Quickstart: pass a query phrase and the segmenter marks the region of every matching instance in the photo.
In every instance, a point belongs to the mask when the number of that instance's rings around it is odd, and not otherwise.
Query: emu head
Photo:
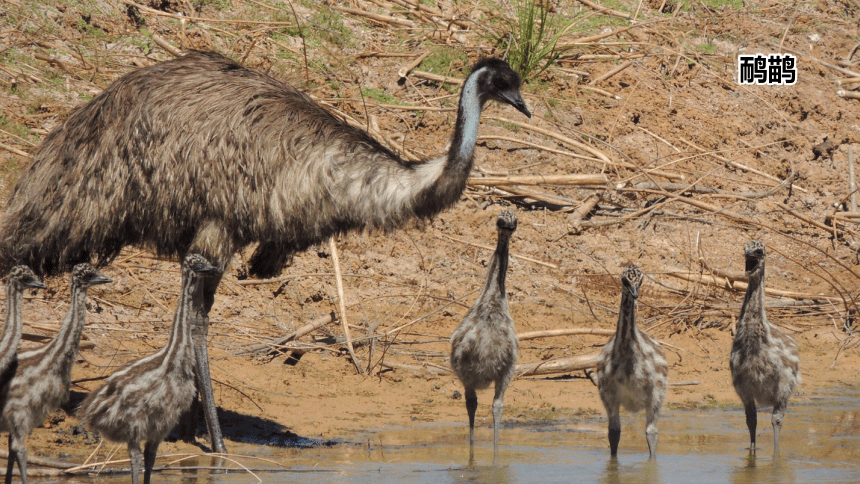
[[[183,277],[189,276],[193,272],[200,276],[204,277],[217,275],[222,272],[218,267],[213,265],[204,257],[198,254],[190,254],[183,259],[182,272]]]
[[[510,67],[508,63],[498,58],[483,58],[474,65],[472,72],[484,69],[479,75],[477,81],[479,98],[483,101],[490,99],[509,104],[530,118],[531,114],[526,105],[520,93],[521,81],[520,75]]]
[[[47,287],[36,276],[28,266],[24,265],[17,265],[11,269],[8,278],[7,285],[19,285],[19,287],[28,288],[37,288],[44,289]]]
[[[744,247],[745,267],[745,272],[748,277],[759,271],[764,265],[763,263],[766,258],[765,244],[762,242],[757,240],[753,240],[746,243]]]
[[[632,264],[624,268],[621,276],[622,290],[630,293],[634,298],[638,298],[639,290],[644,277],[643,272],[635,265]]]
[[[518,221],[515,213],[509,210],[505,210],[499,214],[497,221],[497,229],[501,231],[502,230],[507,230],[512,232],[516,230]]]
[[[76,265],[75,265],[72,271],[72,286],[75,287],[87,288],[94,285],[103,284],[113,282],[109,278],[98,273],[94,267],[89,263],[81,263]]]

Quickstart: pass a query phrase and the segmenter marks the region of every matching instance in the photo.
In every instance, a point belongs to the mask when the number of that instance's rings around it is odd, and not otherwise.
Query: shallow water
[[[783,425],[779,457],[774,455],[769,411],[759,413],[757,455],[750,458],[743,410],[739,408],[698,411],[664,409],[659,425],[658,457],[650,461],[644,435],[644,415],[623,414],[621,442],[617,461],[610,459],[606,435],[606,420],[601,416],[574,417],[559,421],[520,422],[515,415],[507,417],[500,433],[499,464],[493,465],[492,428],[486,425],[476,429],[475,462],[469,463],[465,408],[462,425],[433,425],[372,432],[336,445],[299,449],[244,445],[232,451],[272,459],[290,467],[287,472],[257,474],[265,482],[301,481],[307,483],[349,482],[354,483],[451,483],[468,482],[505,483],[538,482],[658,483],[860,483],[860,393],[837,398],[806,398],[803,403],[790,406]],[[155,475],[155,482],[252,483],[258,481],[247,473],[171,472]],[[109,482],[129,482],[129,476],[100,478]],[[266,463],[250,463],[245,459],[244,464],[261,467]],[[212,465],[204,461],[195,465]]]

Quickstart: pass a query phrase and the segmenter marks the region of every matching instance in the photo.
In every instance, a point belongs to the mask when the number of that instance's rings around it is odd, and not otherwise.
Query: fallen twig
[[[738,162],[732,161],[709,151],[683,138],[678,138],[683,142],[693,148],[724,163],[726,163],[736,168],[754,173],[774,181],[781,183],[785,183],[785,180],[782,180],[774,176],[761,171]],[[793,184],[792,183],[791,187],[804,193],[808,193],[806,189]]]
[[[495,250],[495,248],[485,245],[463,240],[444,234],[436,234],[436,238],[446,238],[450,240],[491,251]],[[542,261],[518,254],[510,253],[511,257],[523,260],[557,270],[559,269],[558,265],[551,263]]]
[[[426,57],[430,55],[430,51],[426,51],[417,58],[412,61],[407,65],[402,68],[398,71],[399,78],[406,78],[410,71],[416,67],[421,64]]]
[[[516,378],[527,376],[561,373],[586,369],[595,367],[597,363],[598,353],[588,354],[556,359],[543,362],[524,364],[516,365]]]
[[[528,175],[500,177],[470,177],[466,183],[470,185],[494,186],[517,185],[566,185],[570,186],[585,185],[604,185],[609,182],[605,174],[571,174],[569,175]]]
[[[150,32],[150,35],[153,41],[169,53],[175,57],[179,57],[182,55],[181,51],[168,42],[168,41],[154,32]]]
[[[564,328],[561,329],[538,331],[523,333],[516,335],[520,341],[540,338],[561,336],[576,335],[588,335],[588,334],[604,336],[611,336],[615,334],[616,330],[595,328]]]
[[[415,27],[415,22],[405,19],[372,13],[362,10],[332,5],[330,8],[350,14],[367,18],[379,22],[399,26],[411,28]]]
[[[683,271],[663,272],[662,274],[688,281],[706,284],[710,286],[717,287],[736,292],[744,292],[747,288],[747,283],[740,281],[723,278],[719,278],[713,275],[705,274],[691,273]],[[833,296],[819,295],[765,288],[766,295],[785,297],[796,299],[810,299],[814,300],[829,299],[840,299]]]
[[[465,81],[463,79],[438,75],[427,72],[414,70],[412,72],[412,76],[436,82],[449,83],[449,84],[462,85]]]
[[[18,155],[27,159],[29,159],[32,157],[28,153],[6,145],[2,143],[0,143],[0,148],[4,149],[5,150]]]
[[[319,328],[336,320],[335,314],[332,312],[313,321],[305,325],[293,332],[285,336],[274,339],[262,344],[243,350],[236,352],[237,355],[243,355],[250,354],[262,351],[267,351],[303,336]]]
[[[355,354],[350,335],[346,314],[346,306],[343,285],[343,281],[340,268],[337,246],[333,236],[329,238],[329,242],[335,274],[336,283],[338,294],[338,303],[341,315],[341,321],[347,348],[358,373],[364,375],[363,369]]]
[[[599,11],[609,15],[629,20],[631,19],[631,15],[627,13],[611,9],[592,2],[588,0],[578,0],[582,3],[591,8]]]
[[[607,79],[619,73],[633,64],[633,61],[627,61],[620,64],[606,72],[597,77],[593,78],[588,84],[590,86]]]
[[[602,152],[590,146],[555,132],[529,124],[514,121],[501,117],[488,117],[487,118],[505,123],[509,123],[524,129],[542,134],[554,138],[578,149],[588,152],[608,164],[618,164],[612,161],[609,157]]]

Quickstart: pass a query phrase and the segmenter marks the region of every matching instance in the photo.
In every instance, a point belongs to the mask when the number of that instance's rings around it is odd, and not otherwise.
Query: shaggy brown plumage
[[[182,57],[133,72],[116,81],[49,134],[17,182],[0,230],[0,270],[16,261],[29,264],[37,273],[57,273],[80,261],[110,262],[126,245],[147,246],[166,256],[183,256],[192,248],[217,264],[228,262],[235,251],[252,243],[261,243],[251,261],[251,272],[265,277],[280,272],[288,255],[350,229],[395,228],[415,217],[430,217],[459,200],[472,165],[471,141],[463,139],[467,121],[477,123],[481,105],[491,98],[507,102],[528,114],[519,92],[520,77],[501,60],[486,59],[475,65],[474,72],[484,69],[476,84],[477,113],[463,112],[476,106],[462,106],[449,157],[424,163],[406,163],[365,133],[338,120],[303,93],[267,75],[250,70],[217,53],[192,52]]]
[[[27,263],[38,273],[57,273],[77,262],[96,258],[99,264],[109,263],[127,245],[146,246],[167,257],[199,253],[224,270],[235,252],[252,243],[259,243],[250,261],[250,274],[264,277],[278,274],[290,254],[349,230],[397,228],[412,219],[431,217],[459,200],[471,169],[481,110],[489,99],[500,101],[530,115],[520,94],[520,76],[500,59],[483,59],[476,64],[463,86],[451,148],[446,156],[417,163],[403,161],[364,132],[340,121],[305,94],[269,76],[248,69],[217,53],[191,52],[185,56],[138,70],[119,79],[49,134],[17,182],[0,227],[0,271],[14,263]],[[221,278],[205,280],[203,306],[197,311],[192,330],[198,364],[197,375],[214,451],[225,452],[212,395],[205,342],[208,331],[208,314]]]

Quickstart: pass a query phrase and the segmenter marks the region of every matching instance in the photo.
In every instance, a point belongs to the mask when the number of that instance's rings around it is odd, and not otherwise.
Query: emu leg
[[[469,441],[470,445],[469,449],[469,459],[470,465],[474,462],[474,423],[477,406],[477,398],[475,390],[471,388],[465,388],[465,402],[469,421],[470,435]]]
[[[12,435],[10,432],[8,440],[8,451],[7,468],[5,478],[5,484],[11,484],[14,467],[17,454],[13,447],[12,442]]]
[[[11,458],[14,453],[21,477],[22,483],[27,484],[28,480],[27,475],[27,465],[28,455],[26,445],[26,440],[27,434],[23,434],[18,428],[10,429],[9,446],[9,451],[10,459],[8,467],[9,467],[6,479],[7,484],[11,482],[12,471],[11,469],[12,463]]]
[[[774,454],[779,454],[779,437],[787,402],[781,402],[775,406],[773,411],[772,418],[772,422],[774,437]]]
[[[621,434],[620,409],[619,405],[615,404],[613,408],[607,408],[608,418],[608,438],[610,446],[611,456],[616,457]]]
[[[749,431],[750,439],[750,456],[755,454],[757,415],[756,406],[754,401],[743,401],[744,406],[747,426]]]
[[[656,450],[658,438],[658,431],[657,424],[658,412],[653,409],[650,406],[647,410],[646,425],[646,438],[649,449],[649,458],[656,456]]]
[[[509,381],[503,380],[498,380],[495,384],[495,393],[492,406],[494,427],[494,464],[497,460],[498,456],[498,436],[502,418],[504,405],[503,401],[505,392]]]
[[[130,458],[132,478],[132,484],[139,484],[139,474],[142,461],[142,456],[140,447],[139,442],[133,441],[128,443],[128,450]]]
[[[204,280],[203,301],[194,301],[197,310],[192,327],[192,335],[195,349],[196,363],[196,383],[201,399],[213,452],[220,453],[227,453],[224,443],[216,408],[210,375],[207,342],[209,323],[208,313],[214,302],[214,295],[220,281],[220,277],[211,277]]]
[[[474,443],[474,423],[477,406],[477,398],[475,390],[471,388],[465,388],[465,399],[467,412],[469,420],[470,434],[470,447],[473,447]]]
[[[151,475],[156,457],[159,442],[146,442],[143,455],[144,463],[144,484],[150,484]]]
[[[207,347],[208,323],[208,316],[194,322],[193,330],[196,361],[196,383],[201,399],[210,439],[212,450],[217,453],[227,453],[224,443],[218,419],[211,380]]]

